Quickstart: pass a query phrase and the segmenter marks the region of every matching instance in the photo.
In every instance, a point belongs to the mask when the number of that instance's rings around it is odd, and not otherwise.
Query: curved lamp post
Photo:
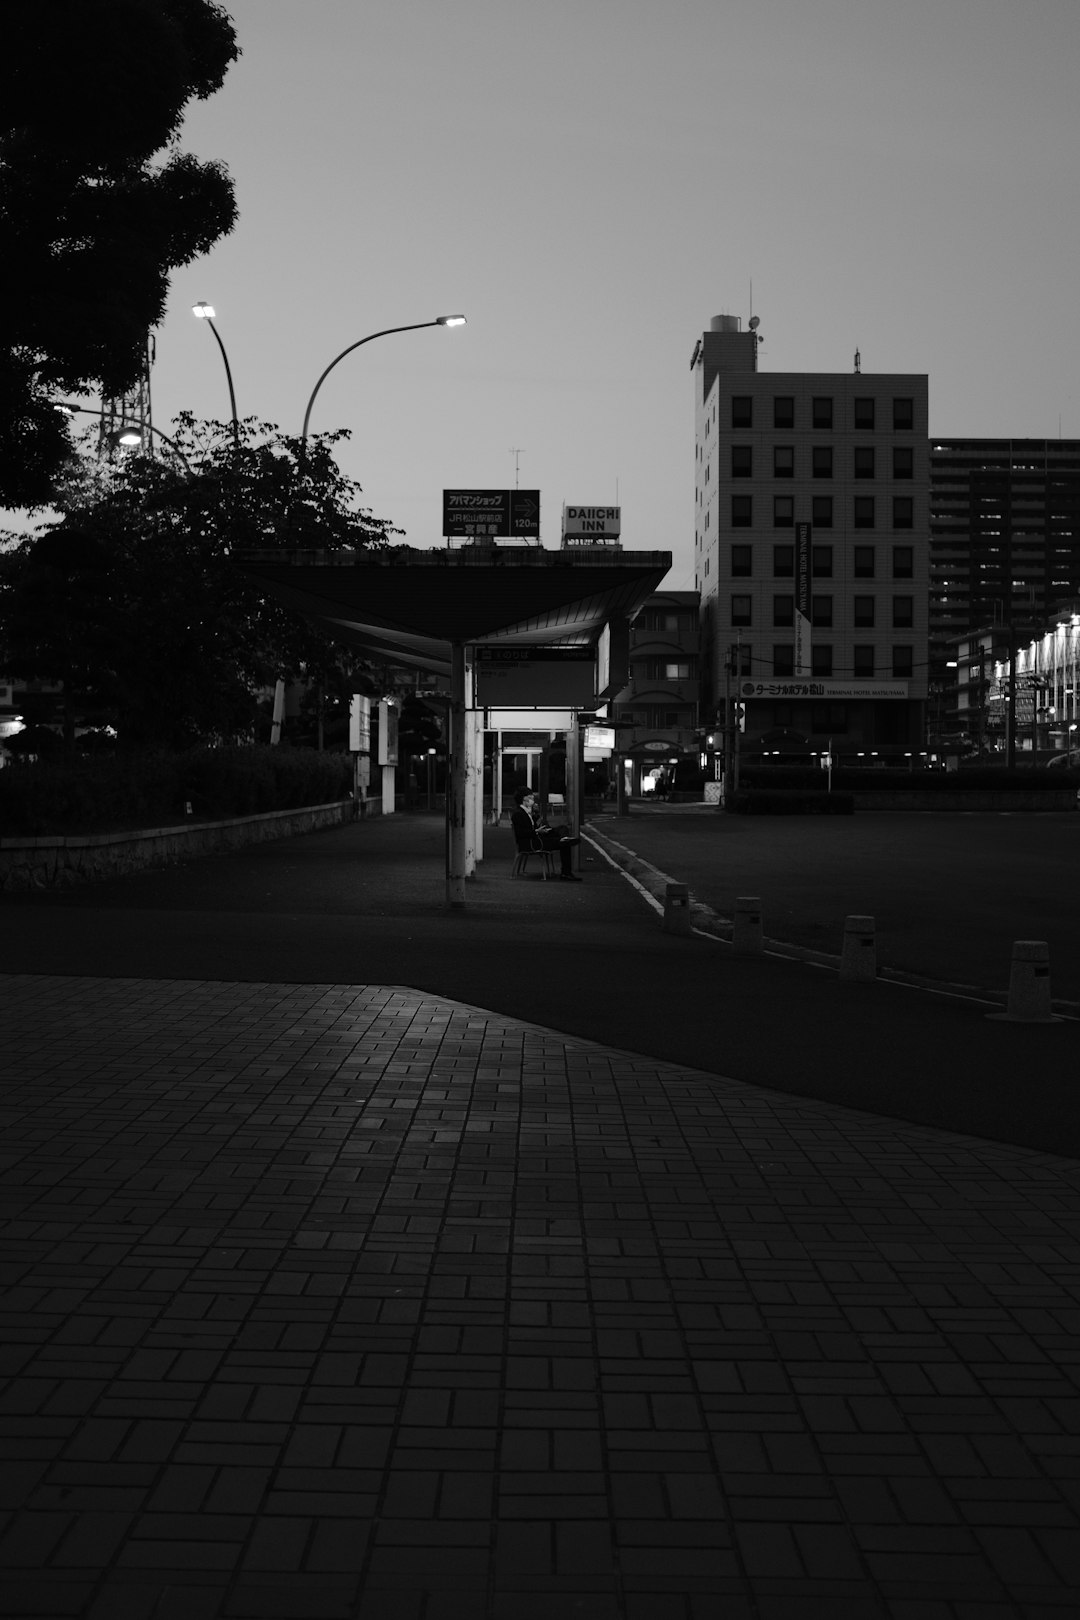
[[[229,391],[231,410],[231,423],[234,443],[234,447],[239,448],[239,431],[236,399],[231,371],[226,351],[215,324],[215,310],[209,303],[199,302],[192,306],[192,311],[195,316],[206,321],[209,326],[218,345],[224,363]]]
[[[130,449],[143,444],[143,430],[134,424],[129,424],[116,435],[116,442]],[[184,454],[177,444],[158,428],[147,422],[144,427],[153,435],[161,439],[180,460],[188,474],[193,476],[192,469]],[[107,412],[66,402],[56,401],[53,407],[64,415],[71,415],[77,413],[92,415],[104,420]]]
[[[385,335],[436,326],[451,327],[466,324],[466,317],[461,314],[439,316],[435,320],[386,329],[370,334],[347,347],[327,366],[318,379],[307,403],[301,435],[300,459],[302,464],[305,456],[310,418],[315,399],[325,379],[338,363],[356,348]]]

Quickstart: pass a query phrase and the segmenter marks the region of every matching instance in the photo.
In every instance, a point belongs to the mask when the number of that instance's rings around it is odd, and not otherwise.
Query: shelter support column
[[[451,907],[463,907],[465,903],[465,885],[467,865],[467,753],[468,749],[466,689],[466,646],[460,642],[451,645],[451,676],[449,714],[450,724],[450,752],[446,796],[446,904]]]

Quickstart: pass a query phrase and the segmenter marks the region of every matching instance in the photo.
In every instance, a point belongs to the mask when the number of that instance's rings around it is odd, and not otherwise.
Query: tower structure
[[[152,334],[147,337],[140,374],[134,386],[123,395],[107,397],[103,396],[98,445],[98,456],[107,457],[113,455],[123,444],[123,435],[132,435],[125,448],[137,448],[144,454],[152,454],[153,444],[150,373],[155,355],[155,343]],[[137,444],[133,437],[136,431],[140,436]]]

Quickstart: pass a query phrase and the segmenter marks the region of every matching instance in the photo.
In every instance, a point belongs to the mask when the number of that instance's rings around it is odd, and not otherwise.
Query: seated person
[[[561,868],[560,876],[563,880],[582,881],[571,869],[572,849],[581,840],[553,828],[541,820],[535,794],[526,787],[515,792],[515,809],[510,816],[518,851],[556,851],[560,854]]]

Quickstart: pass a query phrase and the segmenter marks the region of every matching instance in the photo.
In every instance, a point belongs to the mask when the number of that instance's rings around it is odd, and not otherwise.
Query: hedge
[[[76,835],[178,824],[190,819],[214,820],[323,803],[348,797],[352,787],[352,763],[349,755],[288,747],[253,746],[194,749],[183,753],[101,757],[13,764],[0,771],[0,836]]]
[[[1080,785],[1080,768],[1039,768],[1028,765],[1010,770],[1003,767],[973,767],[956,771],[913,771],[901,768],[835,768],[832,773],[832,789],[858,793],[917,791],[921,793],[994,792],[1053,792]],[[798,767],[744,767],[740,774],[740,785],[747,788],[767,790],[783,789],[826,794],[828,787],[828,772],[820,768]]]

